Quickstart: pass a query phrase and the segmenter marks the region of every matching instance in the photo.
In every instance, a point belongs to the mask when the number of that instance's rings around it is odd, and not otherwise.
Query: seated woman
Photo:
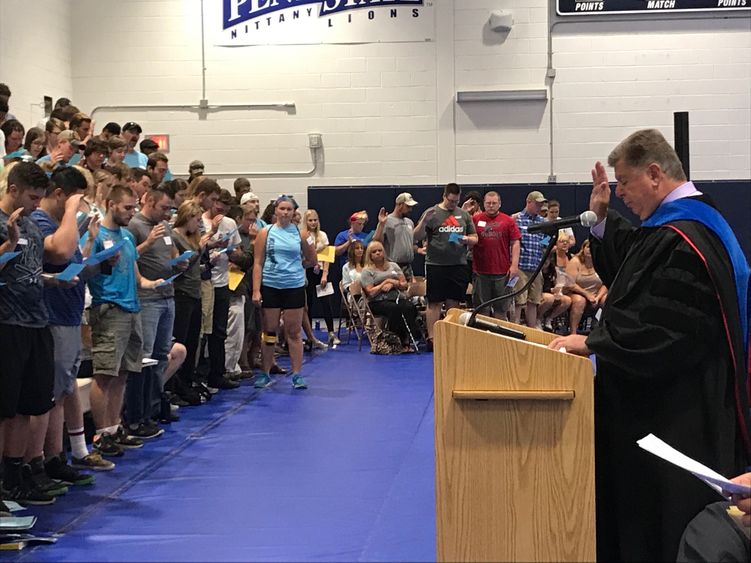
[[[400,296],[400,291],[408,289],[408,284],[404,275],[398,264],[388,261],[382,243],[373,240],[368,246],[365,253],[365,261],[366,267],[362,270],[361,283],[370,308],[373,314],[387,317],[389,330],[397,334],[401,339],[405,352],[410,352],[410,334],[419,335],[419,329],[416,324],[417,311],[413,304]]]
[[[568,256],[568,251],[570,244],[570,238],[563,236],[557,240],[555,252],[550,256],[541,273],[543,277],[543,300],[538,309],[538,318],[542,320],[544,330],[553,331],[552,320],[567,312],[572,302],[570,295],[564,295],[563,290],[566,285],[567,279],[565,268],[569,261]]]
[[[348,260],[344,265],[342,271],[342,289],[349,300],[350,297],[349,288],[354,282],[360,283],[361,274],[365,266],[365,245],[360,241],[355,239],[348,249]]]
[[[578,254],[573,257],[566,268],[566,273],[573,282],[566,289],[572,300],[570,311],[570,334],[576,334],[578,325],[585,312],[590,313],[603,306],[607,295],[607,289],[603,284],[596,272],[593,265],[589,240],[584,240]]]

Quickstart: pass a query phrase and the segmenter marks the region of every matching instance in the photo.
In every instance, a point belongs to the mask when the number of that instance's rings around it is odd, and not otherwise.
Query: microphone
[[[501,335],[515,338],[525,340],[526,336],[523,332],[495,324],[481,319],[475,318],[470,326],[467,324],[472,314],[469,312],[460,313],[459,320],[458,318],[460,324]]]
[[[592,211],[586,211],[579,215],[548,222],[545,222],[529,226],[527,229],[527,234],[544,233],[553,233],[561,229],[576,226],[593,227],[597,222],[597,215]]]

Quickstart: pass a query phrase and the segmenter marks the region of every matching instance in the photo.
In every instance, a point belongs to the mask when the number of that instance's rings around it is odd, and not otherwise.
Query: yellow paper
[[[228,286],[230,291],[235,291],[244,277],[244,272],[236,270],[229,270],[229,282]]]
[[[326,246],[322,251],[317,254],[318,261],[332,263],[335,261],[335,246]]]

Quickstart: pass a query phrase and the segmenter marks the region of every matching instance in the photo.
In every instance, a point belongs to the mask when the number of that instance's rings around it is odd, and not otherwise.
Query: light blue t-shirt
[[[295,224],[283,228],[273,224],[267,231],[266,252],[262,274],[262,285],[278,289],[290,289],[304,287],[305,283],[305,274],[302,264],[300,232]]]
[[[145,169],[147,168],[148,158],[145,154],[135,150],[127,153],[124,158],[124,163],[131,168],[140,168]]]
[[[105,303],[115,304],[127,311],[134,313],[140,311],[140,303],[138,298],[135,265],[138,255],[135,240],[132,234],[123,227],[113,231],[100,224],[99,233],[93,245],[92,253],[97,253],[109,247],[109,242],[106,246],[104,241],[112,241],[113,245],[124,239],[128,240],[120,250],[120,257],[116,265],[112,266],[112,271],[110,275],[98,274],[88,280],[93,305],[99,305]]]

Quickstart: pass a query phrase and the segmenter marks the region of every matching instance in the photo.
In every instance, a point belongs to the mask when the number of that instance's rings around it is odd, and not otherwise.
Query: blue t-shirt
[[[135,150],[127,153],[124,158],[124,163],[131,168],[140,168],[145,169],[147,168],[148,158],[145,154]]]
[[[276,225],[272,225],[267,231],[266,250],[262,274],[262,285],[278,289],[286,289],[299,288],[305,285],[305,274],[302,264],[300,233],[296,225],[289,225],[285,229]]]
[[[348,240],[349,234],[349,229],[339,232],[335,239],[334,246],[339,246],[343,244]],[[365,247],[367,245],[366,239],[371,235],[363,231],[357,233],[353,233],[353,239],[361,241]],[[337,263],[342,267],[347,261],[347,251],[337,257]]]
[[[21,235],[13,252],[21,252],[11,260],[0,271],[0,323],[31,328],[42,328],[48,325],[48,314],[43,297],[43,281],[41,276],[44,252],[44,238],[36,222],[27,216],[20,216],[17,223]],[[8,239],[7,222],[10,216],[0,209],[0,245]]]
[[[50,287],[44,286],[44,299],[49,315],[49,324],[57,326],[80,326],[84,307],[85,282],[81,281],[73,288]],[[31,215],[32,219],[36,222],[45,238],[54,234],[59,227],[58,223],[42,209],[37,209]],[[83,258],[80,251],[77,247],[74,254],[68,265],[57,265],[44,262],[43,267],[45,273],[60,273],[71,263],[83,263]]]
[[[100,224],[99,233],[93,245],[92,253],[97,253],[109,247],[109,242],[105,246],[105,241],[112,241],[113,245],[124,239],[128,240],[120,250],[120,257],[117,263],[112,268],[111,274],[107,275],[101,273],[88,280],[93,305],[99,305],[105,303],[115,304],[129,312],[140,312],[140,303],[138,298],[135,265],[138,255],[135,240],[132,234],[122,227],[112,231]]]

